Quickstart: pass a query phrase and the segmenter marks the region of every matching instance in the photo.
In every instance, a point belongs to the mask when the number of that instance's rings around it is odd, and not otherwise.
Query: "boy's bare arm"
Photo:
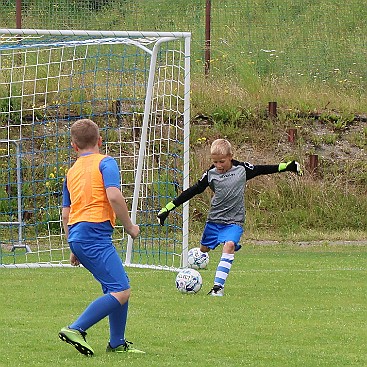
[[[70,211],[70,207],[63,207],[62,210],[62,218],[63,226],[66,237],[67,239],[68,237],[69,232],[68,227],[68,223]],[[76,266],[80,265],[80,263],[76,256],[71,252],[70,255],[70,261],[71,265]]]
[[[62,210],[62,218],[63,226],[66,237],[67,239],[68,237],[68,223],[70,211],[70,207],[63,207]]]
[[[134,239],[139,235],[139,226],[132,223],[129,214],[125,199],[120,190],[116,187],[110,187],[106,189],[107,197],[117,217],[121,222],[128,234]]]

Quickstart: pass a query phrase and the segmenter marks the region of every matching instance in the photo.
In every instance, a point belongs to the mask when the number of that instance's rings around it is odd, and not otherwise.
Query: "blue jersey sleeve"
[[[70,195],[69,191],[67,187],[67,181],[66,176],[63,185],[63,191],[62,206],[65,207],[70,207],[71,205]]]
[[[115,187],[120,188],[120,172],[117,163],[114,158],[107,156],[109,157],[106,157],[101,160],[99,168],[103,178],[105,188],[111,187]]]

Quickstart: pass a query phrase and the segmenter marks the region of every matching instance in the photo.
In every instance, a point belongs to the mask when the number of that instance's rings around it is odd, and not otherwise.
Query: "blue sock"
[[[114,348],[125,343],[125,331],[128,312],[128,302],[125,303],[111,313],[109,314],[110,336],[110,347]]]
[[[106,294],[92,302],[84,311],[79,317],[76,321],[69,326],[71,329],[75,329],[81,331],[85,331],[111,313],[122,306],[119,302],[115,297],[110,294]]]

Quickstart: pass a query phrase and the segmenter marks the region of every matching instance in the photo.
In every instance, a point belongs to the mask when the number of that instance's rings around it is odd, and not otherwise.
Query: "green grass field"
[[[0,366],[119,366],[124,365],[144,367],[185,366],[244,366],[285,367],[296,366],[365,367],[367,363],[367,292],[367,246],[298,246],[294,245],[258,246],[247,245],[237,255],[227,283],[225,297],[210,297],[205,294],[211,287],[216,265],[220,255],[219,249],[211,253],[209,269],[202,271],[204,286],[197,295],[183,295],[177,292],[174,285],[175,273],[132,268],[127,268],[133,289],[126,336],[136,347],[146,351],[146,355],[106,355],[105,348],[108,338],[107,319],[88,330],[88,342],[95,348],[95,356],[91,358],[84,357],[68,344],[60,342],[57,336],[59,329],[74,320],[89,302],[100,295],[100,287],[86,270],[81,268],[33,269],[0,269],[1,291],[0,316]]]

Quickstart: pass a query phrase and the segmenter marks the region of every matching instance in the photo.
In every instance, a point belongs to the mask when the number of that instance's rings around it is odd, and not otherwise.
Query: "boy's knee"
[[[210,248],[206,246],[202,245],[200,245],[200,250],[201,252],[205,252],[205,253],[210,251]]]
[[[111,292],[111,295],[117,299],[121,305],[122,305],[127,302],[130,296],[131,292],[130,288],[123,291],[117,292]]]
[[[235,243],[232,241],[228,241],[224,243],[223,252],[228,253],[234,253],[235,251]]]

